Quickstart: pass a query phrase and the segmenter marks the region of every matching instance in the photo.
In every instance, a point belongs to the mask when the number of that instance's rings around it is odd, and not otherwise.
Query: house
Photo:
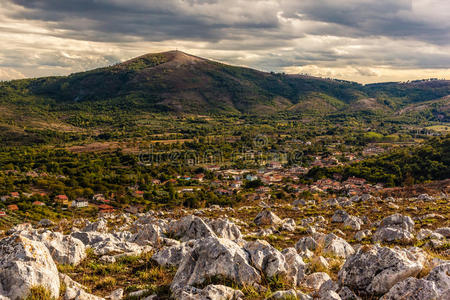
[[[240,181],[233,181],[230,186],[232,187],[230,188],[237,189],[241,188],[242,182]]]
[[[192,178],[200,182],[202,182],[204,178],[205,175],[203,174],[197,174]]]
[[[350,177],[344,182],[347,184],[351,184],[358,185],[360,186],[365,184],[366,180],[361,178],[354,177]]]
[[[220,170],[220,166],[215,165],[212,165],[205,167],[207,170],[212,171],[216,171]]]
[[[20,196],[19,192],[11,192],[10,195],[12,198],[19,198]]]
[[[57,203],[64,205],[69,205],[69,200],[67,196],[65,195],[56,195],[54,199]]]
[[[157,185],[161,184],[161,181],[158,179],[154,179],[150,182],[152,182],[152,184]]]
[[[10,204],[12,205],[9,205],[8,204],[7,209],[11,211],[15,211],[19,210],[18,206],[14,204]]]
[[[0,211],[0,217],[6,217],[7,215],[5,211]]]
[[[104,195],[102,194],[95,194],[92,199],[95,201],[104,201],[106,199]]]
[[[100,209],[99,213],[102,215],[111,213],[115,211],[115,210],[112,206],[105,204],[100,204],[102,205],[98,205],[99,211]]]
[[[45,206],[45,203],[44,203],[40,201],[34,201],[32,204],[35,206]]]
[[[268,187],[266,187],[262,186],[257,188],[254,190],[258,193],[267,193],[271,191],[272,190]]]
[[[101,204],[96,206],[101,210],[112,210],[110,209],[114,210],[115,209],[111,206],[106,204]]]
[[[83,198],[77,198],[76,200],[72,202],[71,206],[77,208],[81,208],[88,207],[89,203],[87,199]]]
[[[2,197],[1,195],[0,200],[4,202],[8,200],[10,197],[11,196],[5,195],[3,196]]]
[[[233,193],[233,191],[224,189],[217,189],[215,192],[220,195],[232,195]]]
[[[133,196],[139,198],[143,198],[144,194],[144,191],[137,190],[133,192]]]
[[[258,176],[249,174],[246,176],[246,179],[249,181],[253,181],[258,180]]]

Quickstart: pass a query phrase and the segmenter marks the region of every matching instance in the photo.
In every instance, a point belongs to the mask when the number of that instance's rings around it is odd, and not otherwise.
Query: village
[[[204,165],[199,169],[205,172],[194,172],[188,175],[175,175],[164,181],[155,178],[151,179],[150,185],[156,190],[166,189],[169,184],[178,194],[190,194],[205,190],[222,198],[239,198],[241,202],[260,202],[269,201],[276,194],[278,200],[285,200],[290,201],[307,198],[325,198],[338,195],[350,197],[377,192],[383,189],[383,184],[372,184],[361,178],[351,177],[344,180],[340,174],[334,174],[332,178],[324,178],[314,181],[305,182],[304,178],[310,169],[316,167],[330,167],[344,164],[336,157],[344,158],[346,162],[360,161],[363,157],[382,152],[381,148],[369,147],[363,151],[361,157],[350,153],[344,154],[337,152],[330,156],[315,156],[311,158],[311,162],[308,167],[292,165],[287,166],[279,161],[271,161],[258,168],[246,169],[231,168],[221,165]],[[142,199],[153,200],[149,192],[137,185],[127,186],[124,192],[129,201],[126,205],[120,202],[114,191],[91,192],[87,195],[76,197],[71,197],[63,193],[59,194],[55,191],[38,189],[31,187],[24,191],[16,190],[0,196],[0,224],[5,223],[9,224],[6,219],[10,220],[14,223],[28,218],[33,210],[41,210],[45,207],[56,212],[70,212],[88,210],[91,216],[97,214],[101,216],[117,212],[139,213],[148,209]],[[27,178],[31,180],[48,179],[56,181],[64,181],[69,179],[66,175],[56,174],[51,174],[37,170],[22,172],[15,170],[6,170],[2,173],[17,180]],[[22,212],[19,203],[27,203]]]

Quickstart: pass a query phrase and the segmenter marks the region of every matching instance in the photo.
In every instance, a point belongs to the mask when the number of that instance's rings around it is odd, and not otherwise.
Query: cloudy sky
[[[450,79],[450,1],[446,0],[0,0],[0,80],[53,75],[61,75],[108,65],[150,52],[159,52],[176,49],[227,63],[247,66],[267,71],[283,71],[287,73],[305,73],[317,76],[338,78],[362,82],[398,81],[433,77]]]

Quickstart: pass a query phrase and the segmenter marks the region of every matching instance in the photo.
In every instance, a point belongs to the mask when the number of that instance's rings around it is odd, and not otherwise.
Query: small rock
[[[326,273],[322,272],[316,272],[305,277],[305,279],[304,283],[307,288],[310,288],[314,290],[314,291],[318,291],[323,283],[324,283],[329,280],[331,280],[330,276]]]

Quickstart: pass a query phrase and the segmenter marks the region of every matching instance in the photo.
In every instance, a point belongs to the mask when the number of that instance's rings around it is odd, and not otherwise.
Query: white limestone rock
[[[13,299],[22,299],[26,297],[32,287],[39,286],[45,287],[55,299],[59,296],[60,286],[60,282],[56,265],[53,260],[47,247],[41,242],[31,240],[23,236],[17,235],[13,235],[0,240],[0,295]]]

